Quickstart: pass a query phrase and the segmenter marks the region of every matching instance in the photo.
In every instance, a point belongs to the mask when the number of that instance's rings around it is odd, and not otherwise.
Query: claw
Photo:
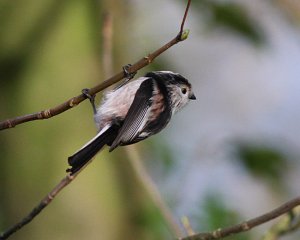
[[[85,97],[89,99],[93,109],[94,114],[98,113],[97,112],[95,104],[95,95],[90,95],[89,93],[89,89],[85,88],[86,89],[82,89],[82,93]]]
[[[122,67],[124,73],[125,79],[126,81],[127,79],[127,81],[132,79],[136,74],[137,72],[128,73],[130,72],[128,71],[129,69],[132,65],[133,64],[128,64]]]
[[[128,71],[131,66],[133,65],[130,64],[128,64],[122,67],[124,75],[124,80],[119,86],[118,85],[116,89],[118,89],[125,85],[126,84],[135,76],[137,72],[129,73],[129,71]]]

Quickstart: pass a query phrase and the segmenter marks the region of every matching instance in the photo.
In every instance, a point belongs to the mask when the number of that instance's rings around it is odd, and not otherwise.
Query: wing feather
[[[152,101],[151,99],[152,97],[154,85],[155,84],[153,79],[149,78],[142,83],[136,93],[133,101],[124,120],[124,122],[116,138],[110,147],[110,151],[111,151],[121,144],[125,144],[129,142],[133,139],[142,131],[146,124],[148,117],[147,117],[150,112]]]

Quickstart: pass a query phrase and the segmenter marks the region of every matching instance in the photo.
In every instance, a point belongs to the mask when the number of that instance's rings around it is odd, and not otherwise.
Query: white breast
[[[96,123],[97,127],[99,131],[104,127],[111,124],[114,118],[119,118],[123,119],[126,115],[133,101],[135,95],[142,82],[148,78],[142,77],[136,80],[132,81],[121,87],[115,90],[110,91],[105,94],[102,101],[101,105],[98,107],[97,112],[94,116],[94,119]]]

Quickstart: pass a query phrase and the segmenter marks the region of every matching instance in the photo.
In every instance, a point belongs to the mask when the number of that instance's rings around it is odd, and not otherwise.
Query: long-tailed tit
[[[67,158],[71,168],[67,170],[73,174],[79,170],[100,150],[106,145],[110,146],[110,152],[119,146],[129,145],[140,141],[161,131],[169,122],[172,116],[187,104],[191,100],[196,99],[191,86],[187,79],[179,74],[168,71],[148,72],[144,77],[139,78],[105,94],[103,101],[96,111],[94,117],[96,124],[99,130],[97,135],[73,155]]]

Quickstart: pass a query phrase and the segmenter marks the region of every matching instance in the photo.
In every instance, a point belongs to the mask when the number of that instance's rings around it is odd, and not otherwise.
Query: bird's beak
[[[190,100],[196,100],[196,95],[195,97],[194,93],[191,93],[189,97]]]

